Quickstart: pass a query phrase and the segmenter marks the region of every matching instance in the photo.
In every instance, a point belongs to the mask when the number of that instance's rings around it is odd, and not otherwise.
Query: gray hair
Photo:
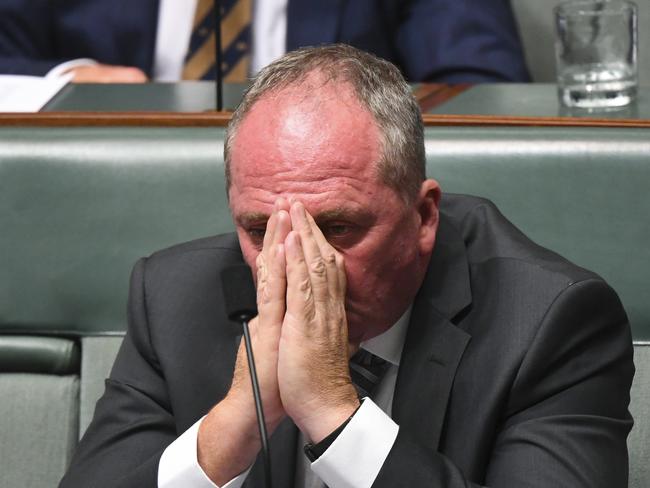
[[[309,47],[290,52],[261,70],[250,87],[245,93],[242,101],[234,113],[227,129],[224,152],[227,190],[231,184],[230,157],[233,142],[240,124],[255,103],[264,95],[304,81],[310,73],[317,72],[324,75],[325,82],[341,82],[350,84],[358,100],[372,115],[382,134],[382,156],[377,167],[380,180],[393,189],[408,203],[415,200],[425,176],[425,154],[421,113],[409,86],[396,66],[373,55],[344,44],[336,44],[317,47]]]

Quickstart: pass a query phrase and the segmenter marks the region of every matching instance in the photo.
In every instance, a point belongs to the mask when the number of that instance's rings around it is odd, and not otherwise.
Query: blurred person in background
[[[242,82],[281,55],[302,46],[342,42],[375,54],[396,64],[409,82],[430,81],[452,83],[469,83],[511,81],[528,81],[529,77],[509,0],[294,0],[222,0],[221,5],[225,82]],[[0,5],[0,73],[57,76],[71,71],[75,82],[133,82],[214,79],[214,0],[1,0]]]

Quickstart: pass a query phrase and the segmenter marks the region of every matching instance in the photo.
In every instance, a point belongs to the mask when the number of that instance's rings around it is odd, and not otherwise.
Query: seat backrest
[[[79,426],[79,348],[75,341],[63,338],[24,336],[0,336],[0,488],[12,488],[21,486],[37,488],[49,488],[57,485],[68,465],[77,442]]]
[[[137,258],[174,243],[233,229],[225,195],[222,152],[224,131],[218,128],[115,128],[5,129],[0,132],[0,251],[0,332],[90,335],[124,331],[129,272]],[[474,194],[492,199],[505,215],[536,241],[603,275],[618,291],[631,318],[635,339],[650,339],[650,302],[647,298],[647,278],[650,274],[650,200],[644,197],[650,180],[650,132],[644,129],[526,128],[430,128],[426,132],[428,174],[440,180],[444,191]]]
[[[555,53],[554,49],[555,33],[553,10],[563,0],[511,0],[512,5],[518,25],[526,60],[534,82],[555,82]],[[635,0],[638,6],[639,44],[639,84],[646,85],[650,83],[650,51],[644,48],[650,44],[650,32],[647,28],[650,24],[650,0]]]
[[[130,270],[138,258],[175,243],[233,230],[225,196],[222,151],[224,130],[220,128],[114,128],[33,128],[0,130],[0,247],[0,332],[88,335],[125,330],[125,310]]]
[[[505,128],[430,128],[426,130],[427,173],[440,181],[443,191],[481,195],[495,202],[503,214],[536,242],[561,254],[579,265],[597,272],[607,280],[619,294],[629,316],[635,340],[650,340],[650,303],[648,278],[650,274],[650,200],[646,196],[650,182],[650,129],[528,128],[509,129]]]
[[[630,471],[629,488],[647,488],[650,484],[650,464],[648,460],[650,456],[650,342],[640,342],[635,345],[635,360],[636,371],[631,394],[630,410],[634,419],[634,427],[628,439],[628,448],[630,456]]]
[[[233,229],[225,196],[222,155],[224,130],[217,128],[108,128],[0,129],[0,313],[0,338],[12,334],[48,339],[55,335],[81,347],[81,379],[77,370],[66,373],[49,371],[47,387],[33,371],[0,371],[0,434],[12,440],[22,434],[26,447],[48,427],[54,429],[50,436],[60,442],[61,458],[31,473],[55,473],[69,459],[69,440],[85,429],[126,326],[126,305],[129,271],[137,258],[174,243]],[[650,132],[646,130],[587,129],[427,128],[426,139],[428,174],[440,180],[444,191],[476,194],[492,199],[509,218],[536,241],[603,275],[620,294],[628,311],[636,339],[650,338],[650,300],[646,300],[650,270],[650,201],[645,197],[650,179]],[[21,466],[10,453],[0,450],[0,461]],[[40,486],[30,479],[12,478],[14,486]],[[10,430],[14,424],[25,426],[27,418],[39,420],[28,428]],[[29,396],[38,412],[21,408]],[[643,410],[648,401],[633,402],[634,411]],[[54,401],[61,411],[47,408]]]

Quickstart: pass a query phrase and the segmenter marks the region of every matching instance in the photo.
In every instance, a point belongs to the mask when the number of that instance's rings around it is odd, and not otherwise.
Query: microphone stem
[[[268,438],[260,390],[254,359],[249,329],[247,320],[242,320],[243,331],[248,362],[252,385],[255,404],[262,449],[266,482],[267,488],[272,488],[271,470],[270,449],[268,443]]]

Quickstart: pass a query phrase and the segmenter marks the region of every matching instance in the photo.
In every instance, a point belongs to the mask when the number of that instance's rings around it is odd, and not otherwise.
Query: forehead
[[[346,189],[361,189],[366,184],[377,183],[377,165],[382,153],[380,132],[371,114],[359,103],[350,86],[334,82],[324,83],[317,79],[308,79],[299,85],[268,94],[257,101],[239,125],[231,150],[231,199],[253,189],[277,196],[286,196],[338,191]]]

